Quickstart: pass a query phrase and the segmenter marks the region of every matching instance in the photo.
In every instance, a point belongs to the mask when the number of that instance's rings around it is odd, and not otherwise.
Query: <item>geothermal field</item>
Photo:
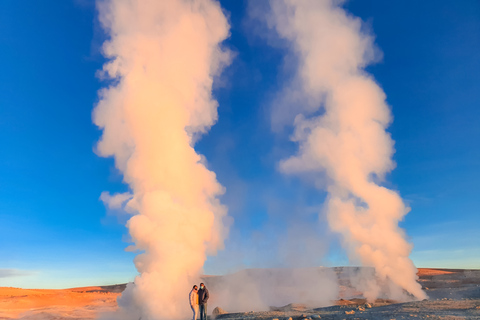
[[[294,287],[284,287],[281,293],[279,288],[260,287],[255,285],[272,275],[283,277],[283,273],[273,269],[244,270],[238,273],[225,276],[207,276],[204,280],[211,293],[208,315],[210,319],[260,319],[264,320],[345,319],[480,319],[480,270],[438,269],[418,269],[419,281],[429,298],[422,301],[401,302],[386,298],[381,298],[368,302],[352,285],[352,275],[360,268],[338,267],[318,271],[335,274],[339,285],[336,300],[313,302],[311,292],[304,292]],[[108,286],[75,288],[60,290],[23,289],[0,287],[0,319],[36,319],[40,320],[85,319],[101,318],[102,314],[112,312],[118,308],[116,300],[125,288],[125,284]],[[224,284],[233,284],[236,276],[242,278],[247,289],[236,286],[228,287],[230,299],[225,300]],[[262,303],[273,297],[281,300],[288,296],[290,291],[295,293],[290,302],[285,304],[285,299],[280,304],[270,299],[271,305],[262,307]],[[325,290],[335,290],[315,283],[318,296],[325,296]],[[187,292],[185,292],[185,308],[188,309]]]
[[[0,79],[0,133],[2,149],[0,165],[0,319],[192,320],[193,304],[207,300],[209,320],[424,319],[480,319],[480,244],[479,239],[480,123],[480,1],[285,0],[139,0],[0,1],[0,52],[4,65]]]

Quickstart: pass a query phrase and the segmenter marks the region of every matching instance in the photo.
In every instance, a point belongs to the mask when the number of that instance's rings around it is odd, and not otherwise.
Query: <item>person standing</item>
[[[189,295],[189,301],[191,308],[193,312],[193,320],[197,320],[197,318],[199,310],[199,304],[198,289],[197,285],[194,285]]]
[[[200,316],[200,320],[207,320],[207,302],[209,297],[209,293],[203,282],[200,284],[200,288],[198,291],[198,300]]]

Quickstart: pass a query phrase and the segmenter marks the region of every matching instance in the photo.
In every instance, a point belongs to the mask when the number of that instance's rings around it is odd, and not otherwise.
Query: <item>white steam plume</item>
[[[229,54],[221,49],[220,43],[229,36],[229,24],[218,3],[213,0],[108,0],[98,1],[99,19],[110,38],[103,46],[104,55],[110,60],[103,66],[103,75],[112,80],[112,84],[99,92],[99,101],[93,113],[94,123],[104,130],[98,145],[99,154],[105,157],[114,156],[116,168],[122,172],[131,192],[131,198],[126,205],[128,212],[137,212],[127,223],[133,244],[132,249],[142,251],[134,260],[139,275],[119,299],[120,313],[111,317],[115,319],[178,319],[190,314],[187,298],[192,285],[199,280],[206,257],[221,248],[228,229],[224,224],[226,209],[217,199],[225,190],[217,181],[215,174],[207,169],[202,156],[196,153],[193,146],[196,138],[207,131],[217,120],[217,102],[211,97],[213,78],[229,60]]]
[[[398,227],[398,223],[408,211],[398,193],[378,184],[387,172],[395,168],[391,157],[394,151],[392,138],[385,130],[391,120],[390,110],[385,101],[385,94],[363,68],[374,59],[373,39],[361,32],[361,21],[348,15],[340,6],[341,2],[333,0],[283,0],[271,1],[273,23],[279,35],[291,42],[299,62],[298,73],[281,101],[304,101],[297,113],[293,140],[299,143],[298,154],[282,162],[280,167],[283,172],[324,172],[330,180],[327,189],[329,194],[326,205],[330,227],[335,231],[341,233],[350,258],[366,266],[374,266],[379,281],[363,288],[364,295],[371,300],[380,295],[380,283],[391,282],[395,284],[389,295],[396,299],[406,298],[402,291],[406,291],[420,300],[427,297],[417,282],[416,269],[409,257],[412,247],[405,239],[404,231]],[[313,113],[320,110],[324,113],[314,117]],[[278,110],[286,111],[281,105]]]
[[[338,298],[339,288],[335,271],[330,268],[282,268],[260,269],[247,269],[231,274],[204,278],[207,286],[212,293],[209,302],[212,306],[220,306],[228,312],[265,311],[272,307],[281,307],[291,303],[305,304],[310,308],[316,308],[330,305]]]

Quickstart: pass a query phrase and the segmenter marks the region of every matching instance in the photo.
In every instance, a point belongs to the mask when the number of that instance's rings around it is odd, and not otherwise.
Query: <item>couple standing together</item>
[[[209,293],[203,282],[200,285],[200,289],[199,291],[197,285],[194,285],[189,295],[189,300],[193,313],[193,320],[196,320],[199,312],[200,312],[200,320],[207,320],[207,302],[209,297]]]

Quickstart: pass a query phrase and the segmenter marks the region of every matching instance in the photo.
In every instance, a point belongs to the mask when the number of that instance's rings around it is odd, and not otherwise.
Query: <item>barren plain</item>
[[[386,299],[379,299],[373,303],[369,304],[362,298],[345,298],[333,301],[331,306],[319,308],[308,308],[300,304],[295,304],[258,312],[225,313],[217,316],[217,320],[238,320],[242,319],[283,320],[351,319],[480,319],[480,270],[426,269],[419,269],[419,281],[429,296],[429,300],[401,303]],[[99,313],[107,311],[114,311],[117,307],[116,299],[126,286],[121,284],[109,286],[76,288],[59,290],[41,289],[24,289],[4,287],[0,287],[0,320],[23,319],[21,320],[34,319],[41,320],[94,319]],[[335,268],[337,274],[341,274],[341,268]],[[211,310],[217,306],[210,306]]]

